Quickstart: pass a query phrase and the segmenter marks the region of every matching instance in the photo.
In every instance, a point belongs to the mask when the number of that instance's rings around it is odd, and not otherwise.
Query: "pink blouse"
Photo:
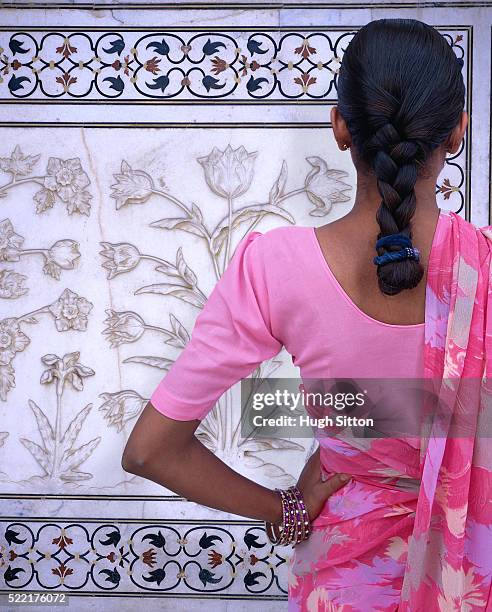
[[[160,413],[177,420],[203,419],[227,389],[250,373],[262,362],[275,356],[284,345],[303,378],[423,378],[424,324],[404,325],[384,323],[372,318],[357,307],[340,285],[326,262],[313,227],[299,226],[282,226],[265,232],[251,231],[240,241],[221,279],[217,282],[204,307],[196,319],[190,340],[151,395],[151,403]]]

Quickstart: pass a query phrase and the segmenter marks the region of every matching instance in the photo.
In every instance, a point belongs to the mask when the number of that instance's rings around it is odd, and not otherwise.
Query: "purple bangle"
[[[308,538],[311,532],[310,525],[310,520],[302,494],[296,485],[285,490],[279,489],[275,489],[280,496],[282,508],[282,522],[278,529],[278,537],[275,533],[273,523],[266,522],[265,529],[267,537],[271,543],[281,545],[296,545]]]
[[[300,519],[302,526],[302,536],[300,541],[308,538],[311,532],[310,527],[310,521],[308,513],[305,504],[304,500],[300,491],[296,485],[291,488],[296,498],[299,509]]]
[[[284,545],[288,544],[288,540],[290,529],[290,520],[288,499],[284,490],[279,489],[275,489],[281,497],[282,503],[282,512],[283,514],[282,525],[280,528],[281,533],[279,540],[279,544]]]
[[[288,538],[288,543],[292,543],[296,541],[298,536],[298,532],[299,524],[297,519],[296,510],[297,506],[295,497],[290,489],[285,490],[286,497],[287,495],[289,509],[290,527]]]

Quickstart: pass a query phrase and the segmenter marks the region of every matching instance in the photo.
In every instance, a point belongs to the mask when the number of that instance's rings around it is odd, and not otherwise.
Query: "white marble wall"
[[[121,452],[136,419],[155,386],[186,343],[198,312],[225,265],[224,249],[216,253],[202,233],[218,227],[229,211],[260,205],[262,213],[234,226],[230,251],[252,226],[261,231],[287,223],[317,226],[345,213],[353,203],[355,175],[349,156],[336,148],[329,123],[330,106],[337,101],[332,81],[346,43],[357,27],[377,17],[410,16],[438,26],[463,62],[471,124],[462,149],[447,164],[437,184],[439,203],[482,225],[489,223],[490,63],[491,8],[399,7],[382,3],[308,5],[266,9],[258,3],[189,9],[186,5],[118,4],[100,9],[55,5],[36,8],[20,3],[14,8],[0,8],[0,499],[0,592],[51,590],[70,594],[73,610],[134,609],[136,595],[151,609],[192,609],[204,603],[212,610],[286,609],[286,551],[268,548],[260,523],[199,507],[148,481],[121,471]],[[215,433],[220,419],[237,424],[239,388],[225,394],[200,430],[202,439],[237,470],[271,487],[292,484],[310,447],[311,440],[284,441],[281,449],[256,450],[231,427],[227,436]],[[213,177],[213,166],[220,163],[241,166],[242,177],[235,186]],[[262,366],[262,374],[296,374],[284,352]]]

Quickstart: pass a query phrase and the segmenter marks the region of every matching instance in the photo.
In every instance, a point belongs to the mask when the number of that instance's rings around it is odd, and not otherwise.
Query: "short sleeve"
[[[195,321],[190,340],[151,395],[150,401],[159,412],[176,420],[202,420],[214,406],[223,393],[237,382],[248,375],[261,363],[277,354],[282,347],[282,342],[271,334],[270,304],[261,247],[266,235],[252,230],[239,242],[225,271],[214,287],[204,306]]]

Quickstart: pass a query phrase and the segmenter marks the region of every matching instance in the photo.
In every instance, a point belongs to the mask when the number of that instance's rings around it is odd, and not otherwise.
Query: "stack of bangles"
[[[271,543],[279,545],[295,545],[307,539],[311,532],[309,516],[301,493],[295,485],[285,490],[275,489],[280,495],[282,506],[282,523],[278,525],[267,522],[265,524],[265,530],[268,538]]]

